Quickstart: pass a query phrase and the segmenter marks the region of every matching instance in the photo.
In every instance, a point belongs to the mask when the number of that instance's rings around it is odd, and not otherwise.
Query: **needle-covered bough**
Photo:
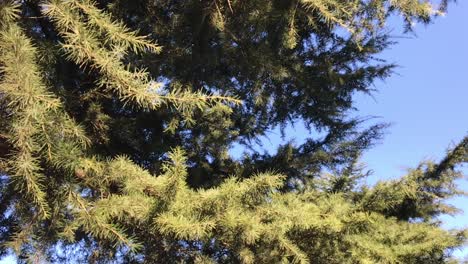
[[[182,148],[174,148],[164,156],[159,173],[155,173],[126,155],[105,155],[95,146],[92,131],[81,116],[75,113],[73,104],[60,85],[51,80],[45,61],[47,56],[58,56],[74,66],[74,77],[93,76],[95,86],[81,97],[104,98],[111,104],[119,104],[123,107],[119,114],[126,115],[131,108],[149,114],[163,108],[178,113],[175,127],[166,127],[165,131],[196,123],[198,114],[213,111],[228,111],[242,102],[234,96],[209,93],[195,87],[191,89],[154,76],[141,65],[131,65],[129,57],[141,54],[162,54],[166,51],[152,40],[133,31],[88,0],[2,1],[0,5],[0,189],[0,255],[13,251],[21,260],[36,263],[43,261],[102,261],[162,263],[188,262],[211,263],[446,263],[451,249],[461,246],[465,240],[464,230],[445,231],[437,222],[437,216],[455,211],[444,202],[448,198],[462,193],[453,182],[462,175],[456,171],[457,165],[467,161],[468,138],[452,149],[441,163],[426,162],[399,180],[381,182],[373,187],[355,188],[349,192],[332,191],[336,178],[317,177],[299,191],[287,191],[284,187],[287,176],[267,170],[242,179],[233,174],[210,188],[193,188],[187,184],[189,162]],[[385,21],[388,9],[399,10],[406,20],[427,19],[437,13],[428,2],[410,1],[362,1],[296,0],[291,12],[304,13],[312,28],[318,17],[327,23],[340,26],[349,31],[356,43],[360,43],[363,32],[372,31]],[[50,55],[33,36],[39,31],[27,22],[38,18],[25,11],[28,5],[39,7],[39,16],[54,29],[41,34],[56,47]],[[213,1],[213,23],[223,30],[224,20],[223,13],[236,12],[237,1]],[[292,49],[297,45],[294,15],[292,14],[284,45]]]

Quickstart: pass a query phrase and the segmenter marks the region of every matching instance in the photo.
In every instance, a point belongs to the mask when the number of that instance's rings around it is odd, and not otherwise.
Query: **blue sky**
[[[373,98],[361,95],[356,96],[358,112],[359,116],[380,116],[376,121],[388,122],[392,124],[382,142],[364,154],[363,160],[374,173],[369,180],[373,182],[379,179],[395,178],[404,175],[407,169],[414,167],[421,161],[427,159],[439,159],[444,156],[447,148],[459,141],[468,133],[468,1],[458,1],[457,5],[452,5],[447,15],[438,19],[434,24],[427,26],[415,25],[416,35],[397,39],[399,43],[380,56],[401,66],[396,69],[396,74],[382,82],[376,82],[375,87],[378,91]],[[468,227],[468,198],[457,198],[451,202],[466,212],[454,217],[444,217],[445,227]],[[288,138],[295,137],[299,140],[305,137],[306,131],[300,126],[287,129]],[[272,148],[282,142],[279,133],[273,131],[264,145]],[[468,256],[468,248],[455,253],[458,257]],[[461,186],[468,191],[468,180],[460,181]],[[16,262],[11,258],[0,260],[0,264]],[[394,36],[403,36],[400,29],[394,28]]]
[[[373,115],[380,116],[383,121],[393,123],[382,143],[369,151],[363,157],[369,168],[374,170],[374,178],[382,179],[397,177],[403,175],[407,168],[416,166],[422,159],[439,159],[443,157],[447,148],[460,141],[468,132],[468,1],[459,1],[456,5],[451,6],[447,15],[438,19],[434,24],[428,26],[416,25],[415,29],[417,36],[407,39],[399,39],[397,45],[383,54],[383,57],[402,66],[396,70],[397,74],[382,82],[375,83],[379,92],[375,94],[375,99],[364,96],[357,96],[359,114],[364,115]],[[468,197],[453,199],[452,203],[466,212],[454,217],[443,217],[446,228],[459,227],[468,227]],[[464,250],[455,253],[458,257],[468,256],[468,250],[465,246]],[[468,180],[459,181],[463,189],[468,191]],[[464,172],[468,175],[468,169],[465,165]]]

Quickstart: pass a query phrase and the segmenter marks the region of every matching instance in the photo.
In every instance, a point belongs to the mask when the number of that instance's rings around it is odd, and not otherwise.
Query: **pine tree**
[[[177,1],[5,0],[0,5],[0,257],[12,249],[22,262],[47,262],[192,263],[450,263],[452,250],[466,243],[466,230],[443,230],[437,217],[458,211],[446,203],[447,198],[463,194],[454,183],[461,176],[457,166],[468,161],[468,137],[450,150],[441,162],[424,162],[400,179],[380,182],[370,188],[358,182],[368,174],[359,166],[359,155],[379,139],[386,124],[377,124],[361,131],[363,120],[349,118],[348,112],[353,109],[352,95],[357,92],[370,93],[373,80],[389,76],[394,66],[374,57],[393,43],[385,31],[385,20],[394,13],[402,16],[409,32],[413,22],[428,23],[445,11],[448,3],[444,0],[437,6],[427,1],[405,0],[338,1],[334,0],[242,1]],[[303,145],[286,144],[273,155],[256,152],[239,160],[231,158],[227,150],[236,142],[250,148],[271,128],[285,125],[298,120],[304,121],[312,135]],[[320,131],[323,137],[312,137],[313,131]]]

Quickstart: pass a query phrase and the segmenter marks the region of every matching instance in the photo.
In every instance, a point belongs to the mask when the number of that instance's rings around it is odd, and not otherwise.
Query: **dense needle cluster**
[[[448,198],[461,194],[454,181],[462,176],[457,167],[468,160],[468,137],[452,148],[441,162],[426,161],[400,179],[380,182],[371,187],[359,183],[367,174],[359,164],[360,154],[379,139],[385,124],[377,124],[363,130],[364,120],[348,118],[348,114],[353,108],[352,95],[359,91],[369,93],[372,82],[389,74],[394,67],[374,57],[391,43],[385,31],[385,22],[392,14],[401,14],[409,31],[413,22],[428,22],[445,11],[447,4],[415,0],[371,0],[367,1],[299,0],[129,1],[47,0],[13,1],[0,1],[0,257],[13,251],[23,262],[43,262],[202,263],[451,263],[451,251],[466,242],[466,231],[441,229],[437,216],[458,211],[445,203]],[[284,126],[301,120],[310,130],[310,137],[301,145],[289,144],[282,146],[272,155],[253,150],[239,159],[232,158],[227,150],[235,143],[250,148],[268,131],[278,125],[285,134]]]

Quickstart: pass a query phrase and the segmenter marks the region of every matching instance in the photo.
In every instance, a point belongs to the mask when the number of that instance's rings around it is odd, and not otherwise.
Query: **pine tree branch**
[[[433,179],[438,178],[444,172],[448,170],[453,170],[455,166],[461,163],[468,163],[468,136],[466,136],[454,149],[450,151],[442,161],[437,164],[436,168],[428,173],[427,177]]]
[[[6,135],[0,134],[0,160],[6,157],[7,154],[11,151],[11,147],[9,143]]]

